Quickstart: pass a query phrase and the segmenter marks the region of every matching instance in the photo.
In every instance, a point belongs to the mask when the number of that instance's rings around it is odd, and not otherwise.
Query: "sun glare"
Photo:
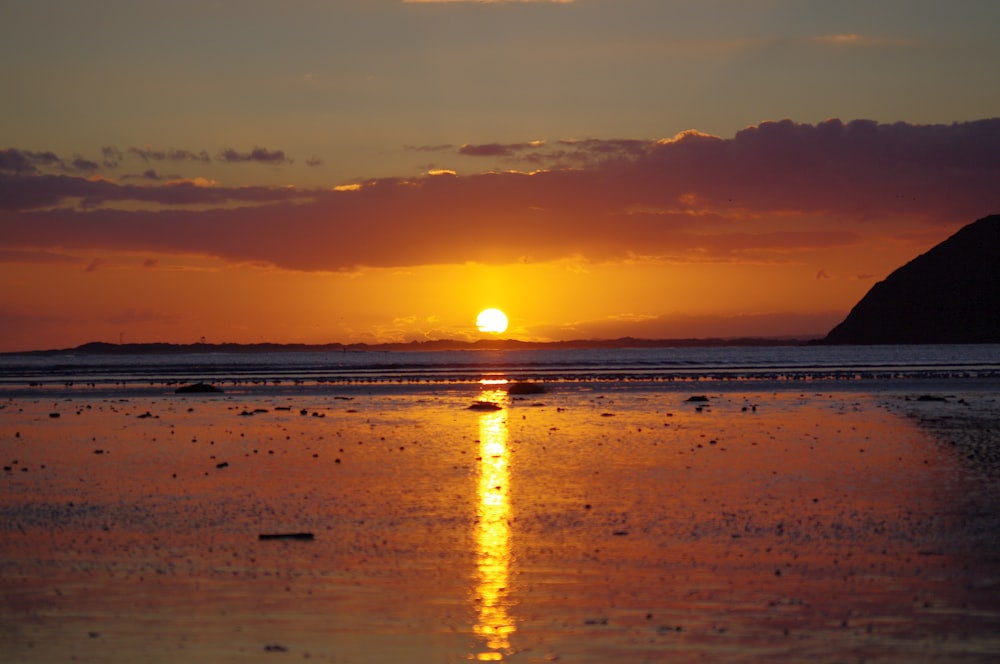
[[[508,320],[506,315],[501,310],[494,308],[490,308],[484,310],[479,313],[476,321],[477,328],[482,332],[499,334],[505,332],[508,326]]]

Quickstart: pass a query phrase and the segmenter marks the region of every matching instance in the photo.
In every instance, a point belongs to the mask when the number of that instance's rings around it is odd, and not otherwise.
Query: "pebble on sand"
[[[503,409],[500,405],[492,402],[482,401],[475,401],[468,408],[469,410],[484,411],[497,411]]]

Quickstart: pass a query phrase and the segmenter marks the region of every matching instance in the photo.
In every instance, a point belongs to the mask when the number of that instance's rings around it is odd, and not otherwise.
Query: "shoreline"
[[[392,378],[377,380],[315,380],[307,382],[295,380],[235,379],[212,380],[196,376],[189,379],[130,379],[126,381],[49,380],[45,382],[0,382],[0,401],[16,399],[135,398],[183,398],[200,399],[236,397],[273,397],[292,398],[299,396],[336,398],[340,396],[373,395],[426,396],[476,393],[486,388],[483,380],[407,380]],[[566,380],[527,379],[522,381],[512,380],[493,387],[503,390],[506,384],[528,382],[540,385],[546,394],[603,392],[612,393],[688,393],[715,392],[724,394],[745,392],[762,393],[776,392],[906,394],[916,398],[923,394],[1000,392],[1000,376],[989,374],[981,376],[945,376],[915,372],[911,376],[830,378],[802,375],[722,378],[701,376],[612,380],[605,378]],[[214,393],[198,394],[179,394],[176,390],[195,383],[206,383],[220,391]]]

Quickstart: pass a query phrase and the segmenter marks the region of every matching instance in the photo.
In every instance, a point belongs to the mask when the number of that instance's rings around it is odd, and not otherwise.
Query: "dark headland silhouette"
[[[841,344],[1000,343],[1000,215],[991,215],[966,226],[947,239],[893,272],[883,281],[876,283],[851,311],[820,343]]]

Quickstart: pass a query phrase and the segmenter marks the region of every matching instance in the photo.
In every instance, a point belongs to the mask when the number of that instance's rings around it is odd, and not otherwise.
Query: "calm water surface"
[[[997,345],[964,347],[683,349],[501,353],[268,354],[258,356],[4,357],[0,376],[0,652],[11,662],[269,662],[286,659],[332,662],[884,661],[988,662],[1000,657],[1000,400]],[[219,383],[223,394],[176,396],[173,385],[197,379]],[[547,392],[512,399],[502,380],[543,380]],[[313,540],[259,540],[259,534],[311,532]],[[477,400],[497,403],[497,411],[469,410]]]
[[[202,381],[231,386],[308,389],[356,385],[408,387],[475,384],[484,379],[529,380],[566,383],[609,382],[618,384],[711,381],[723,385],[750,381],[771,384],[793,381],[836,381],[841,383],[952,378],[979,379],[981,384],[1000,378],[1000,345],[926,345],[922,346],[805,346],[499,351],[230,353],[111,355],[61,354],[0,356],[0,390],[18,392],[29,386],[46,388],[87,387],[138,388],[183,382]]]

